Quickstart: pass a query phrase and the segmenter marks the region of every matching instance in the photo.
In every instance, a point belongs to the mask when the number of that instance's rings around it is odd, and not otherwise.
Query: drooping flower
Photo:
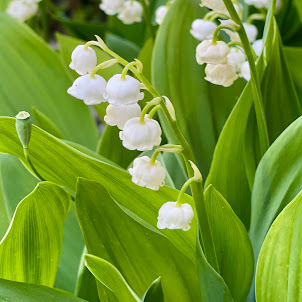
[[[185,231],[187,231],[191,228],[190,224],[194,216],[194,213],[192,208],[190,204],[185,203],[180,205],[176,202],[171,202],[171,201],[166,203],[160,208],[158,216],[158,220],[157,227],[160,229],[181,229]]]
[[[164,186],[166,173],[160,162],[156,160],[153,164],[148,156],[144,156],[135,159],[133,164],[133,168],[129,168],[129,172],[132,176],[132,182],[142,187],[145,187],[154,190],[159,190],[160,187]]]
[[[14,0],[10,2],[8,7],[6,11],[9,15],[18,20],[22,22],[23,22],[31,18],[38,13],[38,6],[36,1],[30,1]]]
[[[123,105],[135,104],[136,103],[144,98],[144,93],[140,92],[140,82],[134,78],[126,74],[125,80],[121,78],[121,74],[116,74],[109,80],[107,85],[106,92],[104,96],[110,104],[112,104],[116,106]]]
[[[250,24],[244,23],[243,25],[247,35],[249,42],[252,43],[255,41],[258,35],[258,30],[256,26],[252,24]]]
[[[239,75],[239,76],[243,78],[247,81],[249,81],[251,79],[250,68],[248,61],[246,61],[242,64],[241,69],[241,71]]]
[[[213,38],[213,35],[217,27],[216,23],[214,22],[201,19],[197,19],[193,21],[192,26],[190,32],[193,37],[201,41],[205,40],[209,40]]]
[[[80,75],[84,75],[91,72],[96,66],[97,64],[97,56],[94,50],[90,47],[89,46],[86,50],[84,45],[79,45],[73,51],[71,56],[72,60],[69,66],[70,68],[74,70]]]
[[[263,40],[261,39],[257,40],[252,44],[252,46],[257,56],[261,56],[260,55],[262,51],[263,45]]]
[[[92,77],[88,74],[83,76],[82,76],[75,80],[72,86],[72,87],[69,88],[67,92],[74,97],[84,101],[85,105],[91,105],[100,104],[101,102],[105,102],[103,95],[105,92],[107,83],[106,82],[104,78],[98,75],[97,74]]]
[[[221,85],[225,87],[228,87],[232,85],[234,81],[238,78],[235,67],[226,63],[227,64],[208,64],[206,67],[205,71],[206,75],[205,79],[210,82],[217,85]]]
[[[234,66],[236,70],[236,72],[240,72],[242,63],[246,60],[246,57],[243,51],[236,47],[231,47],[230,50],[230,52],[227,57],[227,63],[230,65]]]
[[[255,6],[257,8],[264,8],[268,6],[270,2],[270,0],[244,0],[246,4]]]
[[[168,11],[168,7],[165,5],[163,6],[159,6],[156,11],[156,17],[155,19],[156,23],[160,25],[163,21]]]
[[[124,5],[122,9],[118,15],[118,18],[125,24],[131,24],[136,22],[140,22],[142,21],[143,9],[142,5],[137,1],[133,1],[129,0],[130,1],[125,1]]]
[[[117,126],[122,131],[125,124],[128,120],[141,115],[141,110],[140,106],[136,103],[136,104],[127,105],[123,105],[117,106],[109,104],[106,109],[106,114],[104,118],[104,120],[108,125],[113,126]]]
[[[222,41],[217,41],[214,45],[212,40],[205,40],[198,45],[196,51],[196,58],[197,62],[201,65],[205,63],[215,64],[226,63],[227,59],[227,55],[228,55],[230,50],[228,45],[226,43]]]
[[[201,0],[201,6],[204,6],[208,8],[213,10],[215,12],[223,14],[228,15],[228,12],[226,7],[223,1],[224,0]]]
[[[124,147],[130,150],[134,150],[145,151],[152,150],[154,146],[158,146],[161,141],[161,136],[162,132],[159,123],[155,120],[145,117],[143,122],[141,122],[139,117],[135,117],[127,121],[124,126],[123,131],[120,132],[120,138],[122,141]]]
[[[125,1],[123,0],[102,0],[102,2],[100,5],[100,9],[104,11],[107,15],[114,15],[118,13],[120,13],[124,6]]]

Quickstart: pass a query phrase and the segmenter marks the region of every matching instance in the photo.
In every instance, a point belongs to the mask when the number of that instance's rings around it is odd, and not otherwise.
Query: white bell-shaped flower
[[[114,15],[118,13],[123,9],[125,1],[123,0],[102,0],[102,2],[100,5],[100,9],[104,11],[107,15]]]
[[[91,72],[96,66],[97,64],[97,56],[94,50],[90,47],[89,46],[86,50],[84,45],[79,45],[73,51],[71,56],[72,60],[69,66],[72,70],[74,70],[80,75],[84,75]]]
[[[225,42],[221,41],[217,41],[214,45],[212,41],[213,40],[205,40],[198,45],[196,51],[196,57],[197,63],[201,65],[205,63],[215,64],[226,63],[227,61],[227,54],[228,56],[230,50],[228,45]]]
[[[260,55],[262,51],[263,45],[263,40],[261,39],[257,40],[252,44],[252,46],[257,56],[261,56]]]
[[[160,208],[158,216],[158,220],[157,227],[160,229],[183,229],[181,230],[187,231],[191,228],[190,224],[194,216],[194,212],[190,204],[185,203],[185,204],[178,205],[177,202],[171,202],[171,201],[166,203]]]
[[[210,82],[214,84],[219,85],[226,87],[228,87],[232,85],[234,81],[238,78],[235,67],[231,65],[227,64],[208,64],[206,67],[205,71],[206,75],[205,79]]]
[[[163,6],[159,6],[156,11],[156,17],[155,19],[157,24],[161,25],[168,11],[168,7],[165,5]]]
[[[144,93],[140,92],[140,82],[134,78],[126,74],[125,80],[121,78],[121,74],[116,74],[109,80],[107,85],[106,92],[104,96],[110,104],[112,104],[116,106],[123,105],[135,104],[136,103],[144,98]]]
[[[227,57],[227,63],[230,65],[234,66],[236,70],[236,72],[240,72],[242,63],[246,60],[246,57],[243,51],[240,49],[236,47],[232,47],[230,50],[230,52]]]
[[[6,11],[9,15],[18,20],[22,22],[23,22],[31,18],[38,13],[38,6],[36,2],[34,1],[31,2],[19,0],[14,0],[10,2],[8,7]]]
[[[130,150],[134,150],[145,151],[152,150],[154,146],[158,146],[161,142],[161,136],[162,132],[159,124],[156,120],[150,119],[146,116],[143,123],[140,121],[140,117],[136,117],[131,119],[126,122],[124,126],[123,131],[121,131],[119,136],[122,141],[124,147]]]
[[[250,24],[244,23],[243,25],[247,35],[249,42],[252,43],[257,39],[258,34],[258,30],[256,26],[252,24]]]
[[[192,26],[190,32],[193,37],[201,41],[205,40],[209,40],[213,38],[213,35],[217,27],[216,23],[211,21],[201,19],[197,19],[193,21]]]
[[[144,156],[135,159],[133,164],[133,168],[129,168],[129,172],[132,176],[132,182],[142,187],[145,187],[154,190],[159,190],[160,187],[164,186],[165,182],[166,171],[165,170],[159,161],[155,160],[153,164],[148,156]]]
[[[268,6],[270,2],[270,0],[244,0],[246,4],[255,6],[257,8],[264,8]]]
[[[250,68],[248,61],[245,61],[241,66],[241,70],[239,74],[239,76],[243,78],[247,81],[249,81],[251,79]]]
[[[128,120],[133,118],[136,117],[140,117],[141,113],[141,109],[139,105],[136,103],[137,104],[126,105],[116,106],[109,104],[106,109],[106,116],[105,114],[104,120],[108,125],[113,126],[117,126],[122,131],[125,124]]]
[[[223,1],[224,0],[201,0],[201,6],[204,6],[208,8],[213,10],[214,12],[223,14],[228,15],[228,12],[226,7]]]
[[[141,4],[137,1],[126,1],[124,4],[123,8],[119,14],[118,17],[124,24],[131,24],[137,22],[141,22],[142,20],[143,12],[143,8]]]
[[[107,84],[104,78],[98,75],[97,74],[92,77],[88,74],[80,77],[74,81],[73,85],[69,88],[67,92],[74,97],[84,101],[85,105],[91,105],[100,104],[101,102],[105,102],[103,95],[106,89],[106,84]]]

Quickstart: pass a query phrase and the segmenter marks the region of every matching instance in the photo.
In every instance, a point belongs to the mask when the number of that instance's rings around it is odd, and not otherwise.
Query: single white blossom
[[[263,40],[261,39],[257,40],[252,44],[252,46],[257,56],[261,56],[260,55],[262,51],[263,45]]]
[[[72,60],[69,66],[72,70],[74,70],[80,75],[84,75],[91,72],[96,66],[97,64],[97,56],[94,50],[90,47],[89,46],[86,50],[84,45],[79,45],[73,51],[71,56]]]
[[[142,187],[145,187],[154,190],[159,190],[160,187],[164,186],[166,173],[165,170],[159,161],[155,160],[153,164],[148,156],[144,156],[135,159],[133,164],[133,168],[129,168],[129,172],[132,176],[132,182]]]
[[[114,15],[118,13],[120,13],[124,6],[125,1],[123,0],[102,0],[102,2],[100,5],[100,9],[104,11],[107,15]]]
[[[238,76],[236,72],[236,68],[234,66],[227,64],[208,64],[206,67],[205,71],[206,75],[205,79],[210,82],[217,85],[221,85],[225,87],[228,87],[232,85],[234,81],[238,78]]]
[[[119,19],[125,24],[131,24],[136,22],[140,22],[142,21],[143,9],[142,5],[137,1],[132,1],[130,0],[125,2],[123,8],[120,12],[118,16]]]
[[[104,118],[104,120],[108,125],[113,126],[117,126],[122,131],[125,124],[128,120],[141,115],[141,110],[140,106],[136,103],[136,104],[127,105],[123,105],[117,106],[109,104],[106,109],[106,114]]]
[[[154,146],[158,146],[161,141],[161,136],[162,132],[159,124],[156,120],[150,119],[146,116],[143,122],[140,121],[140,117],[136,117],[131,119],[126,122],[124,126],[123,131],[121,131],[119,136],[122,141],[124,147],[130,150],[134,150],[145,151],[152,150]]]
[[[251,79],[250,68],[248,61],[245,61],[241,66],[241,70],[239,76],[243,78],[247,81],[249,81]]]
[[[205,40],[209,40],[213,38],[213,35],[217,27],[217,24],[214,22],[210,21],[206,21],[202,19],[197,19],[193,21],[192,26],[190,32],[193,37],[201,41]]]
[[[227,59],[227,55],[228,55],[230,50],[228,45],[224,42],[222,41],[217,41],[214,45],[212,40],[205,40],[198,45],[196,51],[196,57],[197,63],[201,65],[205,63],[216,64],[222,63],[226,63]]]
[[[242,63],[246,60],[246,57],[243,51],[240,49],[236,47],[231,47],[230,52],[227,57],[227,63],[230,65],[234,66],[236,70],[236,72],[240,72]]]
[[[9,15],[18,20],[22,22],[23,22],[31,18],[38,13],[38,6],[36,1],[30,1],[32,2],[19,0],[14,0],[10,2],[8,7],[6,11]]]
[[[250,24],[244,23],[243,25],[247,35],[249,42],[252,43],[255,41],[258,35],[258,30],[256,26],[252,24]]]
[[[215,12],[223,14],[228,15],[228,12],[226,7],[223,1],[224,0],[201,0],[201,6],[204,6],[208,8],[213,10]]]
[[[268,6],[270,2],[270,0],[244,0],[246,4],[255,6],[257,8],[264,8]]]
[[[144,93],[140,92],[140,82],[134,78],[126,74],[125,80],[121,78],[121,74],[116,74],[109,80],[107,85],[106,92],[104,96],[108,101],[109,103],[117,106],[122,105],[127,105],[136,103],[144,98]]]
[[[155,19],[156,23],[160,25],[163,21],[168,11],[168,7],[165,5],[163,6],[159,6],[156,11],[156,17]]]
[[[171,202],[171,201],[166,203],[160,208],[158,216],[158,220],[157,227],[160,229],[183,229],[181,230],[187,231],[191,228],[190,224],[194,216],[194,213],[192,208],[190,204],[185,203],[185,204],[178,205],[177,202]]]
[[[88,74],[87,74],[76,79],[73,84],[72,87],[69,88],[67,92],[74,97],[84,101],[85,105],[91,105],[100,104],[101,102],[105,102],[103,95],[105,91],[106,87],[106,82],[104,78],[98,75],[97,74],[92,77]]]

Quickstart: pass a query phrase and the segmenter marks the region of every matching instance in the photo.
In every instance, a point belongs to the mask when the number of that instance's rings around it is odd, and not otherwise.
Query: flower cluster
[[[38,10],[38,3],[42,0],[12,0],[9,4],[9,5],[6,11],[9,15],[16,19],[17,19],[22,22],[24,22],[32,17],[37,14]]]
[[[125,24],[131,24],[137,22],[141,22],[142,20],[143,12],[143,8],[141,4],[137,1],[129,0],[128,1],[122,0],[102,0],[102,2],[100,5],[100,9],[104,11],[107,15],[118,15],[118,19],[119,19]]]

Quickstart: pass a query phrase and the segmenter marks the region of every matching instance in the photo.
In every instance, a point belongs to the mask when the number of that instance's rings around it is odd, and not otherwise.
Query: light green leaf
[[[145,43],[138,57],[138,58],[143,64],[144,68],[143,70],[144,74],[149,81],[151,81],[151,61],[153,52],[154,44],[153,38],[149,38]]]
[[[7,302],[55,302],[53,301],[60,302],[83,302],[87,301],[75,297],[70,293],[65,292],[43,286],[23,283],[9,281],[0,279],[0,301]]]
[[[14,116],[20,111],[24,110],[31,112],[32,107],[36,108],[50,119],[66,139],[80,143],[90,148],[95,149],[97,144],[98,134],[96,126],[88,107],[84,105],[82,101],[77,100],[67,94],[67,89],[71,86],[72,82],[59,58],[59,56],[52,50],[27,26],[11,18],[4,13],[0,13],[0,30],[1,34],[0,39],[0,64],[1,68],[0,85],[0,110],[2,115]]]
[[[50,286],[54,285],[57,270],[61,251],[63,231],[63,224],[70,207],[70,195],[62,188],[57,185],[48,182],[44,182],[38,184],[34,191],[19,203],[10,226],[6,234],[0,243],[0,277],[10,280]]]
[[[141,300],[139,298],[130,287],[125,280],[119,271],[111,264],[105,260],[92,255],[85,255],[86,265],[93,274],[97,279],[99,281],[103,284],[116,295],[118,301],[140,302]]]
[[[2,238],[4,235],[9,225],[10,221],[7,211],[5,203],[5,198],[4,200],[2,185],[0,181],[0,237]],[[1,164],[0,166],[0,172],[1,170]]]
[[[256,277],[256,294],[257,302],[274,302],[278,301],[287,302],[297,302],[301,301],[302,289],[301,273],[302,241],[302,191],[294,199],[281,213],[276,219],[272,225],[266,237],[260,252],[257,268]]]
[[[161,283],[161,279],[160,277],[155,280],[154,280],[150,286],[142,299],[142,301],[147,302],[164,302],[164,295]]]
[[[302,5],[301,1],[298,0],[294,0],[295,5],[301,21],[302,21]]]

